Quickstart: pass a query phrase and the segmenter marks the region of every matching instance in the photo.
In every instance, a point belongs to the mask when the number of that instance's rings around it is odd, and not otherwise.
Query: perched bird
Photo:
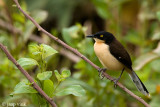
[[[87,36],[87,37],[94,38],[95,42],[94,46],[94,50],[99,60],[102,64],[107,70],[121,70],[121,73],[119,77],[114,81],[115,85],[116,85],[118,81],[121,77],[123,73],[124,70],[126,70],[129,74],[132,80],[136,86],[139,91],[145,95],[149,95],[149,93],[145,86],[133,70],[132,68],[132,64],[131,59],[128,53],[123,46],[112,34],[108,32],[102,31],[97,33],[96,34]],[[101,69],[98,71],[102,72],[106,69]]]

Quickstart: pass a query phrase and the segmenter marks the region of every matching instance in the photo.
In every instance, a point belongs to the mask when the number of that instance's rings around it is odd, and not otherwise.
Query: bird
[[[130,56],[124,47],[115,37],[112,33],[104,31],[101,31],[97,33],[92,35],[88,35],[87,37],[89,38],[93,38],[95,41],[94,46],[94,50],[96,55],[101,63],[105,68],[101,68],[97,71],[102,72],[106,70],[121,71],[121,72],[120,76],[116,79],[114,81],[114,85],[116,86],[124,71],[125,69],[129,75],[137,88],[141,93],[147,96],[149,96],[149,93],[147,89],[138,76],[135,72],[132,67],[132,62]]]

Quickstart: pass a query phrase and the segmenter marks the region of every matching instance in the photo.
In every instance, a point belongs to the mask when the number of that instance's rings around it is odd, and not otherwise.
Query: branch
[[[8,58],[8,59],[14,63],[24,76],[28,79],[30,83],[34,83],[32,84],[33,86],[39,93],[40,94],[53,106],[51,107],[57,107],[57,105],[53,102],[55,101],[51,101],[53,100],[49,97],[48,96],[45,92],[44,94],[44,91],[36,84],[32,78],[28,73],[28,72],[25,71],[17,62],[9,52],[7,49],[4,45],[0,43],[0,47],[4,52]]]
[[[23,11],[17,0],[13,0],[16,4],[19,9],[25,16],[27,18],[32,21],[33,24],[37,27],[39,31],[41,31],[51,38],[52,39],[54,40],[67,49],[71,51],[80,57],[87,62],[96,69],[98,70],[100,67],[99,67],[92,62],[88,59],[82,54],[80,52],[73,48],[68,45],[59,39],[48,32],[44,29],[30,16],[25,12]],[[120,83],[118,81],[117,85],[130,95],[137,100],[143,104],[147,107],[150,107],[150,105],[144,101],[144,100],[133,93]],[[103,76],[104,74],[106,78],[112,81],[113,81],[113,78],[109,75],[107,73],[103,72]]]
[[[80,58],[76,55],[67,50],[62,47],[60,47],[54,44],[53,46],[52,44],[52,47],[59,51],[60,54],[66,57],[75,63],[79,62]],[[22,31],[16,28],[10,24],[0,19],[0,27],[4,28],[4,29],[9,31],[10,32],[14,34],[18,34],[22,35],[24,33]],[[36,35],[32,34],[33,35],[30,35],[29,39],[35,41],[39,43],[48,43],[46,42],[41,38]]]
[[[6,29],[11,32],[15,34],[22,34],[22,32],[18,29],[17,29],[10,24],[5,22],[4,21],[0,19],[0,27]]]

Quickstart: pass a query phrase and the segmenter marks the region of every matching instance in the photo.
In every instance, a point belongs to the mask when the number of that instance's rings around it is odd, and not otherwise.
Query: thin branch
[[[4,52],[8,58],[8,59],[14,63],[24,76],[28,79],[30,83],[32,83],[33,86],[39,93],[40,94],[53,106],[51,107],[57,107],[57,106],[54,102],[50,97],[47,97],[49,96],[45,93],[44,92],[35,82],[32,78],[28,73],[28,72],[25,71],[17,62],[9,52],[7,49],[4,45],[0,43],[0,47]]]
[[[54,44],[53,46],[52,44],[52,47],[59,51],[60,54],[66,57],[75,63],[79,62],[80,60],[80,58],[76,55],[67,50],[62,47],[60,47]],[[0,19],[0,27],[4,29],[9,31],[10,32],[14,34],[18,34],[22,35],[23,33],[23,32],[10,24]],[[29,36],[29,39],[35,41],[39,43],[48,43],[41,38],[36,35],[33,34]]]
[[[4,21],[0,19],[0,27],[6,29],[11,32],[15,34],[21,34],[22,32],[18,29],[17,29],[10,24],[5,22]]]
[[[19,9],[25,16],[27,18],[32,21],[33,24],[37,27],[39,31],[41,31],[51,38],[52,39],[59,43],[60,44],[67,49],[71,51],[83,59],[96,69],[98,70],[100,67],[99,67],[92,62],[88,59],[82,54],[80,52],[73,48],[68,45],[59,39],[48,32],[44,29],[30,16],[25,12],[23,11],[19,4],[17,0],[13,0],[16,4]],[[136,99],[147,107],[150,107],[150,105],[144,101],[144,100],[133,93],[120,83],[118,81],[117,85],[130,95],[134,98]],[[103,72],[103,76],[104,74],[106,78],[112,81],[113,81],[113,78],[109,75],[107,73]]]
[[[62,55],[66,57],[75,63],[79,62],[80,60],[80,58],[78,56],[67,50],[62,47],[59,46],[55,44],[52,44],[54,45],[50,45],[55,49]],[[43,39],[35,35],[32,35],[32,37],[31,35],[29,39],[32,40],[33,40],[39,43],[46,43]]]

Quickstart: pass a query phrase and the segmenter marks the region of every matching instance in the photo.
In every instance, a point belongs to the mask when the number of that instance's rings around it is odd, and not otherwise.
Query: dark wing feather
[[[131,59],[128,53],[123,46],[122,44],[121,46],[121,43],[115,39],[115,40],[112,41],[109,45],[110,48],[109,48],[112,55],[123,64],[128,68],[131,70],[132,70],[132,64]]]

